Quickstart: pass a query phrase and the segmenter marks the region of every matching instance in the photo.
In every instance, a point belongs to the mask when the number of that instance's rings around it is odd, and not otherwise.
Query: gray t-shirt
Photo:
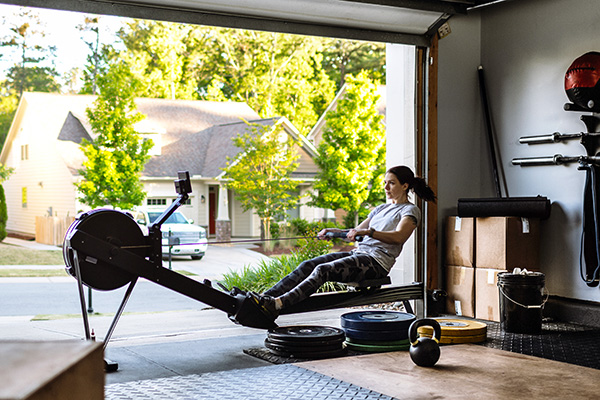
[[[371,211],[368,216],[370,220],[369,227],[379,231],[392,231],[396,229],[401,219],[406,216],[411,216],[416,220],[417,226],[421,220],[421,213],[418,207],[410,203],[405,203],[397,204],[389,203],[380,205]],[[357,247],[356,252],[365,253],[375,258],[378,263],[389,272],[395,262],[396,258],[400,255],[403,245],[385,243],[366,235]]]

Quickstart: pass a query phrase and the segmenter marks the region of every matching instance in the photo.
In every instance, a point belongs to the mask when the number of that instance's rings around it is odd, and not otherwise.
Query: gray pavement
[[[265,366],[270,363],[243,353],[244,349],[263,346],[267,331],[240,326],[231,322],[224,313],[195,302],[189,307],[173,301],[174,306],[152,311],[151,302],[157,296],[148,291],[149,310],[131,312],[127,307],[106,349],[105,356],[119,364],[119,371],[105,375],[107,384],[171,377]],[[0,340],[82,340],[84,334],[81,315],[54,315],[45,320],[33,320],[34,313],[2,313],[2,304],[0,301]],[[198,261],[180,258],[173,260],[173,270],[184,269],[198,274],[197,279],[217,280],[223,273],[256,263],[266,257],[251,250],[250,246],[214,245],[209,247],[205,257]],[[348,310],[328,310],[319,312],[282,316],[278,320],[279,325],[316,325],[339,326],[340,315]],[[41,282],[51,285],[71,283],[72,287],[66,296],[76,296],[74,281],[71,277],[58,278],[0,278],[0,290],[21,284]],[[102,315],[90,317],[90,323],[99,341],[104,337],[112,320],[112,315]],[[31,242],[8,238],[8,243],[44,250],[51,248]],[[43,300],[51,303],[59,300],[48,301],[50,297],[45,294]],[[59,266],[43,266],[43,268],[63,268]],[[137,293],[134,288],[131,306]],[[24,294],[21,303],[26,302],[28,297]],[[137,301],[145,303],[142,295]],[[147,286],[158,286],[146,281]],[[136,288],[143,294],[145,289]],[[19,266],[26,269],[32,266]],[[4,268],[15,266],[0,266]]]

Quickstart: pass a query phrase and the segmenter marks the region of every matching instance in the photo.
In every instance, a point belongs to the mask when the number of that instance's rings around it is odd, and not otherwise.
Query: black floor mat
[[[538,335],[510,333],[503,332],[498,322],[483,321],[488,324],[487,339],[482,345],[493,348],[559,361],[592,368],[600,369],[600,329],[567,323],[555,322],[542,322],[542,333]]]
[[[486,321],[481,321],[487,323],[487,341],[479,344],[487,347],[559,361],[591,368],[600,369],[600,329],[596,328],[561,322],[542,322],[542,333],[537,335],[510,333],[502,331],[500,324],[496,322]],[[264,347],[255,347],[243,351],[247,354],[275,364],[293,363],[308,360],[277,356]],[[363,354],[373,354],[354,351],[348,351],[347,356],[351,356]]]

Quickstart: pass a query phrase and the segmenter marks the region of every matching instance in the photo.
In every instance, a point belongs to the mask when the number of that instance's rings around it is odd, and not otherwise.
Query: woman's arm
[[[374,231],[371,237],[385,243],[394,244],[404,244],[409,238],[417,226],[414,216],[407,215],[402,218],[394,231]],[[348,233],[348,238],[353,240],[355,236],[365,236],[369,235],[370,231],[368,228],[368,222],[365,227],[364,222]]]
[[[360,229],[361,230],[369,229],[368,228],[370,222],[370,218],[367,218],[359,224],[356,228],[352,229],[348,232],[347,237],[350,241],[354,241],[357,234],[355,233],[351,235],[352,232],[355,232]],[[337,228],[326,228],[322,230],[317,234],[317,235],[319,239],[324,239],[327,232],[341,232],[344,230]]]

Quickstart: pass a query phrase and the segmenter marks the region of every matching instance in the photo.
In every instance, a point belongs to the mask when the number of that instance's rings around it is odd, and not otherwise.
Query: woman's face
[[[399,182],[396,176],[392,173],[386,173],[384,180],[384,188],[387,198],[396,201],[406,201],[408,186],[410,186],[406,183],[403,184]]]

